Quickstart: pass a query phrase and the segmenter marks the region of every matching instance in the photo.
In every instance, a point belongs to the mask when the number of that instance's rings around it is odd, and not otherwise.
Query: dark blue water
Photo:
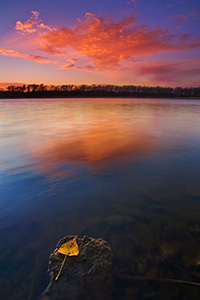
[[[1,261],[0,266],[1,300],[34,300],[43,292],[49,281],[47,272],[49,256],[59,239],[69,234],[86,235],[107,240],[114,252],[114,273],[143,276],[173,278],[191,281],[200,281],[200,102],[196,100],[118,99],[35,99],[31,100],[0,100],[0,244]],[[197,288],[174,285],[150,284],[140,287],[127,284],[121,285],[115,295],[115,299],[200,299],[200,293]]]

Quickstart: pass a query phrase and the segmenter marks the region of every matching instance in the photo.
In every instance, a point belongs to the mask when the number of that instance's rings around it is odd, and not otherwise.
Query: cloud
[[[95,67],[88,65],[84,67],[84,70],[91,72],[95,70]]]
[[[70,69],[74,67],[76,65],[74,64],[68,64],[70,65],[66,65],[61,68],[63,69]]]
[[[39,42],[45,51],[54,54],[65,52],[72,48],[75,52],[84,56],[92,61],[94,67],[99,70],[108,70],[119,69],[123,63],[136,57],[147,56],[151,54],[160,53],[170,51],[186,51],[200,47],[200,37],[195,38],[192,34],[180,33],[176,35],[169,32],[169,30],[160,28],[161,27],[154,28],[149,25],[138,25],[136,18],[136,13],[115,23],[112,19],[99,18],[94,14],[90,13],[86,13],[84,17],[78,20],[76,25],[74,28],[62,27],[57,27],[52,30],[39,35]]]
[[[199,13],[198,12],[194,10],[195,11],[190,12],[187,14],[178,15],[174,15],[169,17],[168,23],[171,23],[173,20],[173,22],[176,26],[179,30],[180,29],[182,25],[185,21],[189,19],[196,20],[199,15]]]
[[[44,29],[48,29],[50,32],[52,30],[49,26],[44,24],[45,23],[42,23],[38,24],[38,27]]]
[[[130,0],[126,3],[129,4],[133,4],[135,7],[136,3],[136,0]]]
[[[39,18],[39,12],[33,10],[31,17],[25,22],[18,21],[15,28],[27,44],[34,40],[35,49],[47,53],[47,56],[51,55],[56,56],[56,61],[49,60],[48,58],[36,55],[26,54],[3,48],[0,51],[2,55],[21,57],[41,63],[57,63],[57,69],[73,69],[91,72],[102,72],[106,76],[119,76],[127,79],[127,73],[137,80],[138,75],[142,83],[148,78],[157,82],[172,83],[184,77],[188,79],[186,72],[197,79],[196,71],[199,69],[190,61],[185,64],[174,65],[167,62],[153,62],[149,63],[149,56],[162,53],[179,52],[192,53],[193,50],[200,47],[200,37],[187,33],[175,33],[166,28],[161,27],[161,25],[152,26],[149,24],[142,24],[137,21],[138,14],[132,14],[126,17],[116,21],[111,17],[108,18],[98,17],[94,14],[87,12],[84,17],[78,19],[74,27],[51,27],[44,23]],[[174,20],[181,20],[183,23],[186,19],[197,18],[197,11],[191,11],[186,15],[174,16]],[[28,40],[27,35],[30,35]],[[26,35],[25,41],[24,35]]]
[[[38,15],[39,17],[40,13],[36,11],[31,11],[32,15],[32,18],[36,20],[38,20]]]
[[[186,15],[182,14],[181,17],[182,20],[184,21],[190,18],[193,18],[191,19],[196,20],[199,15],[200,14],[196,11],[191,11],[193,12],[190,12]]]
[[[31,11],[32,15],[26,22],[22,23],[21,21],[17,21],[16,24],[15,28],[16,30],[21,32],[23,34],[28,34],[36,32],[37,30],[34,25],[38,23],[39,12],[35,11]]]
[[[46,63],[44,64],[51,63],[56,63],[56,61],[53,61],[41,56],[35,55],[26,54],[21,52],[17,52],[17,51],[4,48],[0,48],[0,54],[5,56],[16,57],[20,57],[25,59],[28,60],[34,61],[38,63]]]
[[[76,60],[78,59],[72,58],[65,58],[67,62],[71,62],[72,64],[78,61]]]
[[[181,83],[182,85],[187,86],[191,86],[191,77],[193,80],[193,82],[195,82],[199,79],[200,69],[200,59],[195,59],[191,60],[187,60],[180,62],[175,63],[157,62],[147,62],[140,65],[139,65],[137,69],[135,70],[138,75],[143,77],[144,76],[155,82],[155,84],[161,83],[161,82],[166,85],[167,84],[171,86],[176,86]]]
[[[36,22],[32,20],[29,20],[23,24],[21,21],[17,21],[16,24],[15,29],[16,27],[16,30],[22,31],[24,33],[31,33],[36,32],[36,29],[33,28],[33,26]]]
[[[131,2],[135,5],[136,4],[136,0],[130,0],[130,2]]]
[[[77,59],[73,58],[65,58],[65,60],[68,64],[63,63],[60,67],[59,65],[57,69],[61,70],[65,69],[69,69],[76,68],[75,65],[75,64],[77,61]]]

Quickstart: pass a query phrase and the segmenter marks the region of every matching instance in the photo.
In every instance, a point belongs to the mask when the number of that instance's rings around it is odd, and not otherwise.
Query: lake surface
[[[1,261],[0,266],[1,300],[34,300],[42,293],[50,280],[47,272],[49,255],[54,250],[58,240],[67,235],[76,234],[81,237],[85,235],[97,238],[104,238],[110,245],[114,253],[114,274],[169,278],[200,282],[200,101],[193,100],[125,99],[16,99],[12,100],[0,100],[0,244]],[[200,288],[181,285],[149,282],[123,283],[119,282],[114,296],[116,300],[133,299],[163,299],[190,299],[195,300],[200,298]]]

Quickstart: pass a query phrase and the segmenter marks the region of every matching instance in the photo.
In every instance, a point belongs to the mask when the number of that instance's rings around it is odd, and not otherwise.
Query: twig
[[[65,262],[67,255],[65,255],[65,257],[60,268],[59,272],[56,277],[55,280],[57,280],[60,274]]]
[[[154,281],[158,282],[167,283],[180,284],[193,286],[200,287],[200,283],[188,281],[179,280],[166,278],[152,278],[139,276],[123,275],[118,275],[117,278],[121,280],[136,281]]]

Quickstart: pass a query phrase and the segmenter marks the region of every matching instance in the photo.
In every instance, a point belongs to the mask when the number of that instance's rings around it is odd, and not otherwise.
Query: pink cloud
[[[199,15],[199,13],[198,12],[194,10],[194,11],[187,13],[189,14],[175,15],[170,17],[168,21],[170,24],[172,20],[173,21],[177,28],[180,29],[182,25],[185,21],[189,19],[196,20]]]
[[[133,4],[135,7],[136,3],[136,0],[130,0],[126,2],[128,3],[126,4]]]
[[[192,20],[196,20],[196,19],[199,15],[200,14],[196,11],[191,11],[193,12],[190,12],[186,15],[182,14],[184,15],[181,15],[181,19],[184,21],[190,18],[194,19]]]
[[[84,70],[91,72],[95,70],[95,67],[88,65],[84,67]]]
[[[17,52],[17,51],[4,48],[0,48],[0,54],[6,56],[15,57],[19,57],[29,60],[34,61],[40,63],[56,63],[55,61],[49,60],[45,57],[43,57],[35,55],[26,54],[21,52]]]
[[[157,62],[146,62],[139,65],[138,65],[137,69],[135,69],[136,74],[142,77],[144,76],[150,80],[152,83],[152,80],[156,84],[162,83],[166,85],[167,84],[171,86],[176,86],[181,83],[184,86],[191,86],[191,77],[193,81],[193,83],[197,81],[199,79],[200,69],[200,59],[195,59],[193,60],[187,60],[180,62],[175,63]]]
[[[93,66],[89,65],[85,65],[87,66],[79,66],[75,68],[78,70],[84,70],[90,72],[98,70]]]

